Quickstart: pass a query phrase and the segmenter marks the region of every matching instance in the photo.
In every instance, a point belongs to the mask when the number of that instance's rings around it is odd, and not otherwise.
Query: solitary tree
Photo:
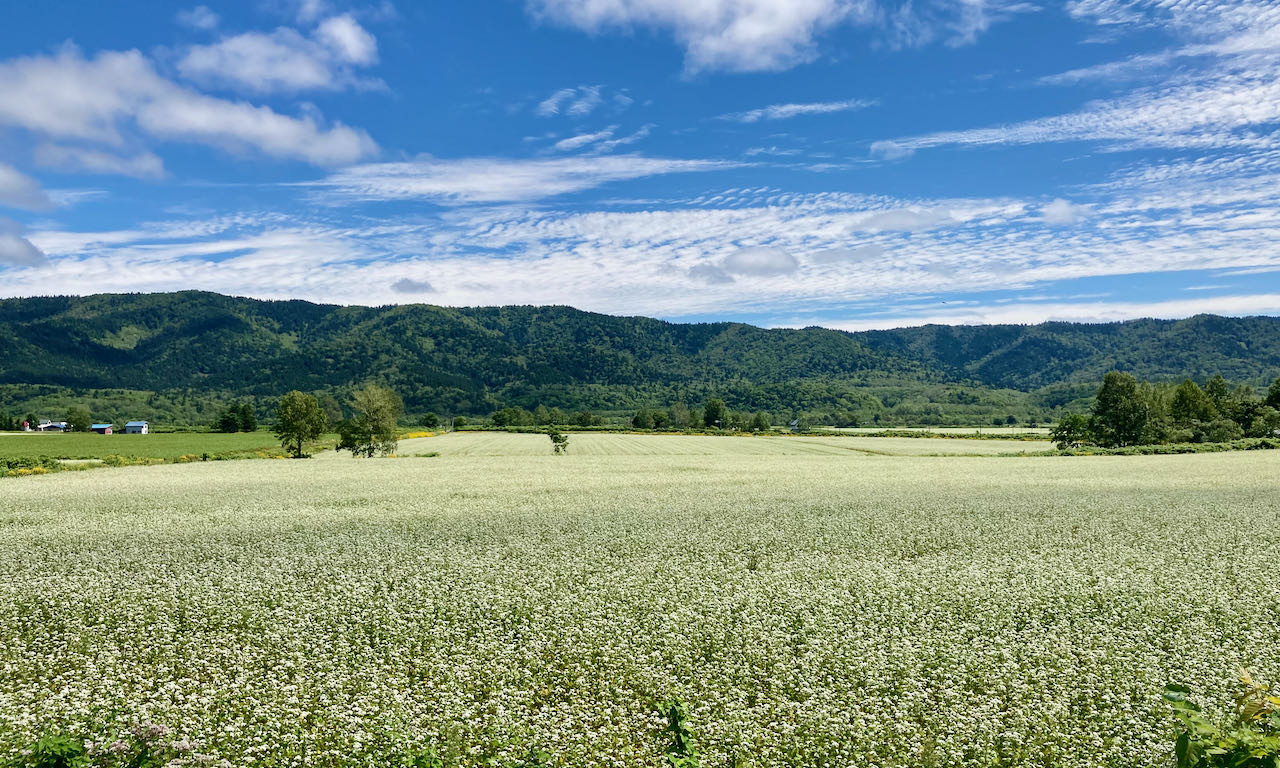
[[[369,384],[353,394],[351,402],[355,415],[338,427],[340,439],[338,450],[349,450],[354,457],[371,457],[377,454],[388,455],[394,452],[398,443],[398,421],[403,412],[403,403],[399,396],[389,389],[373,384]]]
[[[89,410],[82,406],[72,406],[68,411],[66,419],[69,430],[75,432],[88,432],[92,424],[92,419]]]
[[[719,399],[711,399],[705,405],[703,411],[703,424],[707,427],[727,427],[729,420],[729,413],[723,401]]]
[[[309,394],[294,390],[282,397],[277,409],[277,424],[273,433],[281,440],[282,446],[291,451],[295,458],[303,458],[303,443],[322,436],[327,425],[327,420],[315,397]]]
[[[569,437],[558,430],[559,429],[552,428],[549,431],[549,437],[553,445],[553,450],[556,455],[560,454],[567,453],[567,448]]]
[[[1106,374],[1092,409],[1091,431],[1095,439],[1102,445],[1109,447],[1133,445],[1140,443],[1149,415],[1149,405],[1140,388],[1136,379],[1130,374],[1113,371]]]

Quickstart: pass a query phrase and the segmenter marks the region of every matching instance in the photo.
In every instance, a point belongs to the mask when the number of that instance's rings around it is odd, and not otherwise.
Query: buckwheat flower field
[[[549,766],[663,766],[664,725],[656,704],[676,696],[685,702],[707,766],[1168,766],[1173,722],[1159,692],[1168,681],[1185,682],[1214,707],[1226,706],[1233,673],[1243,665],[1272,680],[1280,674],[1280,461],[1270,452],[1144,457],[890,457],[853,452],[748,454],[726,438],[723,455],[694,452],[569,455],[443,455],[433,458],[225,462],[100,470],[0,480],[0,762],[55,729],[107,744],[132,729],[162,726],[208,761],[264,766],[388,765],[430,746],[461,765],[505,765],[540,750]]]

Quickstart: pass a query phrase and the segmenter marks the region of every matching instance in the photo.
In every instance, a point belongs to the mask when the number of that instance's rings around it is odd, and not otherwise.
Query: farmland
[[[260,449],[279,448],[279,441],[269,431],[227,434],[200,432],[155,433],[146,435],[75,433],[0,433],[0,458],[49,456],[61,459],[96,459],[114,455],[128,458],[151,459],[174,459],[184,455],[219,454],[234,452],[252,452]]]
[[[731,435],[685,435],[681,436],[585,432],[572,434],[570,452],[588,456],[671,455],[721,456],[786,456],[862,454],[908,456],[1042,453],[1053,448],[1048,441],[1013,442],[1005,440],[904,438],[884,437],[823,437],[739,434]],[[401,441],[400,454],[434,452],[451,456],[540,456],[547,453],[549,443],[545,434],[512,434],[489,432],[460,432],[436,437]]]
[[[795,449],[829,442],[776,438],[788,450],[750,455],[755,439],[573,435],[568,456],[552,456],[545,436],[453,435],[425,440],[439,458],[216,463],[102,470],[4,481],[0,531],[0,760],[51,727],[107,739],[138,723],[163,723],[234,765],[372,765],[433,745],[452,764],[479,765],[486,754],[510,761],[538,748],[557,766],[660,766],[664,725],[653,704],[676,695],[686,702],[708,766],[991,765],[1164,766],[1172,727],[1158,693],[1166,681],[1184,681],[1221,707],[1234,669],[1244,664],[1271,678],[1280,667],[1280,509],[1275,458],[1268,453],[1086,458],[902,457]]]

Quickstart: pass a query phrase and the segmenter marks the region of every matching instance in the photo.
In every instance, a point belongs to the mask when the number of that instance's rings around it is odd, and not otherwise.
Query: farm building
[[[125,434],[148,434],[149,430],[148,422],[144,421],[128,421],[125,426]]]
[[[102,424],[91,424],[90,430],[95,433],[109,435],[113,433],[113,425],[108,423]]]

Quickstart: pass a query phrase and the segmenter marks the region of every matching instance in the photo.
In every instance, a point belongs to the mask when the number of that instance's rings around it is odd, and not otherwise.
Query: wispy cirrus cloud
[[[1111,182],[1083,192],[1084,199],[905,199],[832,193],[796,194],[769,188],[735,189],[684,201],[607,211],[517,204],[535,193],[555,197],[569,168],[589,176],[570,185],[601,183],[601,168],[575,165],[619,158],[563,158],[531,166],[555,176],[550,187],[494,188],[488,178],[512,175],[506,166],[453,161],[425,173],[421,166],[390,174],[383,164],[371,166],[365,180],[394,186],[350,190],[371,199],[447,199],[450,207],[434,215],[367,217],[356,227],[277,216],[170,224],[124,233],[33,232],[28,239],[50,257],[42,275],[17,269],[2,290],[20,293],[52,277],[85,291],[193,287],[270,297],[293,296],[347,303],[376,303],[424,299],[443,304],[567,304],[598,311],[678,317],[699,314],[767,311],[777,317],[797,316],[814,307],[861,307],[868,323],[899,325],[932,316],[919,313],[927,297],[1015,291],[1087,280],[1168,273],[1280,270],[1280,256],[1269,246],[1280,237],[1280,170],[1237,181],[1210,169],[1211,184],[1175,183],[1177,196],[1154,180],[1188,178],[1186,169],[1123,172]],[[982,307],[991,307],[990,322],[1011,316],[1008,303],[964,304],[973,320]],[[1075,310],[1041,302],[1020,316],[1038,320]],[[1196,295],[1205,311],[1242,309],[1222,296]],[[1140,310],[1121,302],[1115,316]]]
[[[745,111],[721,115],[719,119],[745,123],[755,123],[762,120],[769,121],[790,119],[802,116],[843,112],[863,109],[877,105],[878,100],[858,100],[854,99],[824,102],[779,104]]]
[[[448,205],[538,200],[600,187],[613,182],[661,175],[715,171],[734,167],[734,163],[705,160],[687,160],[628,155],[520,160],[499,158],[472,158],[457,160],[426,158],[410,162],[369,164],[347,168],[311,185],[343,198],[370,200],[425,199]]]
[[[1280,314],[1280,293],[1230,294],[1208,298],[1142,302],[1108,301],[1078,302],[1020,302],[1008,304],[964,307],[921,314],[900,314],[871,315],[852,320],[796,323],[796,325],[821,324],[827,327],[849,331],[875,330],[938,324],[952,325],[1035,324],[1050,321],[1104,323],[1144,318],[1177,319],[1199,314],[1213,314],[1239,316]]]
[[[534,112],[541,117],[550,117],[561,115],[578,118],[587,116],[606,103],[602,94],[603,86],[595,85],[591,86],[584,85],[576,87],[560,89],[539,103]],[[621,107],[631,103],[628,96],[625,103],[617,102]]]

